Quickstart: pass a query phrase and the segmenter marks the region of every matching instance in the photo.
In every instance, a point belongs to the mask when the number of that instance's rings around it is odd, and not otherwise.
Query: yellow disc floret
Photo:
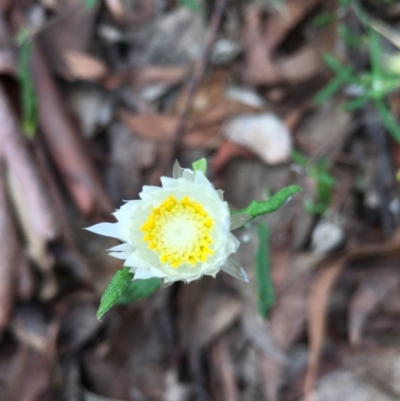
[[[161,263],[170,265],[175,268],[179,267],[182,264],[189,264],[194,265],[199,262],[205,262],[209,256],[213,254],[213,250],[209,247],[213,244],[211,233],[214,222],[210,217],[201,204],[186,196],[179,200],[171,195],[160,204],[160,206],[154,207],[145,223],[141,226],[141,230],[144,234],[143,241],[147,243],[148,248],[158,253]]]

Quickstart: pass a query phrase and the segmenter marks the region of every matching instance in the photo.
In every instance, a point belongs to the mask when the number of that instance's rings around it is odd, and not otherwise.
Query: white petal
[[[224,195],[224,191],[219,189],[220,190],[216,190],[216,192],[217,192],[220,199],[222,201],[224,200],[224,196],[222,195]]]
[[[221,268],[221,270],[234,277],[244,281],[249,282],[247,275],[245,271],[241,265],[234,259],[230,256],[225,263]]]
[[[173,166],[173,170],[172,175],[174,179],[177,179],[182,177],[183,175],[183,170],[179,164],[180,163],[176,160]]]
[[[209,187],[213,187],[211,183],[202,171],[196,171],[194,179],[194,182],[195,184]]]
[[[107,251],[111,252],[127,251],[127,246],[129,246],[129,244],[125,243],[121,243],[123,244],[120,244],[108,249]],[[131,248],[133,249],[132,246]]]
[[[147,279],[155,277],[151,274],[151,273],[149,269],[139,268],[135,271],[134,280],[141,279]]]
[[[123,240],[119,225],[118,223],[109,223],[103,222],[86,228],[86,230],[90,231],[94,233]]]
[[[139,194],[139,196],[143,201],[147,199],[153,192],[160,190],[160,187],[154,186],[145,186],[147,185],[143,186],[142,190]]]
[[[167,282],[164,278],[161,282],[160,289],[162,289],[166,288],[170,286],[175,282],[171,281],[173,282]]]
[[[109,255],[118,259],[125,260],[129,257],[130,254],[126,252],[109,252]]]
[[[182,174],[183,179],[190,182],[194,182],[194,174],[192,170],[188,169],[183,169],[183,176]]]
[[[138,257],[137,252],[134,252],[129,255],[124,264],[126,266],[139,268],[143,268],[147,269],[149,266],[149,264],[145,261],[142,259]]]
[[[170,177],[161,177],[160,179],[163,188],[171,189],[176,188],[180,186],[179,180],[174,179]]]
[[[239,214],[234,214],[230,216],[230,231],[232,231],[242,226],[253,217],[249,215],[244,213],[237,213]]]

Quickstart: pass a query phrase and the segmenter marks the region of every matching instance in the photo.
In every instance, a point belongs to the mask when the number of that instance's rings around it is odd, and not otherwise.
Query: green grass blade
[[[364,95],[362,96],[357,98],[349,101],[344,104],[343,106],[343,110],[346,111],[353,111],[358,109],[366,105],[366,104],[370,99],[369,95]]]
[[[387,130],[398,143],[400,143],[400,127],[393,116],[383,99],[374,99],[374,103],[377,109],[379,115],[383,124]]]
[[[379,36],[372,28],[369,32],[369,42],[371,70],[372,76],[376,79],[381,79],[382,75],[381,60],[381,45]]]
[[[22,129],[25,135],[29,138],[33,138],[35,134],[38,122],[38,102],[37,95],[32,78],[30,64],[33,47],[32,41],[26,38],[20,42],[18,61],[18,79],[20,84],[21,92],[22,114]]]
[[[344,84],[344,80],[339,77],[335,77],[337,78],[332,79],[327,85],[318,92],[314,99],[314,103],[317,105],[321,105],[324,103],[336,94],[341,88]]]
[[[258,248],[255,259],[256,279],[258,302],[258,310],[259,314],[262,318],[266,318],[275,301],[274,290],[271,274],[270,249],[269,244],[269,231],[267,227],[263,222],[258,225],[258,242],[259,240]]]

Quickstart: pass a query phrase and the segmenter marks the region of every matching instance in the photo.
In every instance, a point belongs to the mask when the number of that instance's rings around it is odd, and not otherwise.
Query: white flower
[[[202,171],[193,171],[181,168],[176,161],[173,171],[173,178],[161,177],[162,187],[144,186],[139,200],[127,201],[114,215],[118,221],[114,223],[101,223],[86,229],[95,233],[119,239],[124,243],[109,249],[110,255],[125,260],[124,266],[129,266],[134,275],[134,279],[162,278],[165,284],[180,280],[187,282],[197,279],[204,275],[214,276],[221,270],[237,278],[247,281],[247,276],[243,269],[230,255],[238,250],[239,242],[230,231],[244,224],[251,216],[241,214],[231,216],[227,203],[223,200],[222,191],[216,191]]]

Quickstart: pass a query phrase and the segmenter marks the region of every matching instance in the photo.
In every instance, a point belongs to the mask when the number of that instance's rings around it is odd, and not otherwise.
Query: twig
[[[182,140],[185,133],[185,128],[190,112],[194,97],[200,84],[202,78],[211,53],[213,43],[214,43],[221,21],[223,13],[229,0],[217,0],[213,12],[209,27],[207,32],[204,51],[202,57],[198,60],[194,66],[193,72],[184,93],[183,109],[179,117],[179,121],[175,132],[172,144],[171,156],[164,167],[169,167],[164,169],[164,172],[169,171],[180,150]]]

